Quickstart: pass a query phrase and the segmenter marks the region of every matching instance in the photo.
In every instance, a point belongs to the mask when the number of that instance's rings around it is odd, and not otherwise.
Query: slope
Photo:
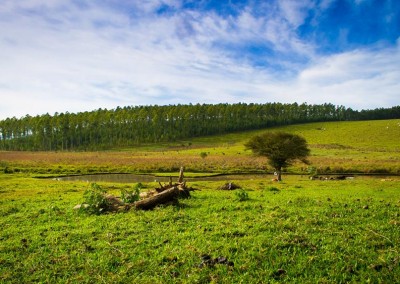
[[[253,135],[266,131],[281,130],[298,134],[304,136],[308,142],[311,150],[311,166],[321,173],[367,173],[400,174],[400,120],[390,120],[361,121],[349,122],[328,122],[303,124],[221,135],[210,136],[170,143],[144,144],[140,146],[127,148],[118,148],[111,151],[93,152],[0,152],[0,165],[3,170],[29,172],[45,174],[80,174],[104,172],[124,172],[128,173],[151,172],[177,172],[181,165],[186,166],[186,171],[199,172],[225,173],[244,172],[259,172],[272,171],[266,167],[266,158],[254,157],[251,152],[245,150],[243,144]],[[311,167],[297,163],[286,171],[297,173],[307,173]]]

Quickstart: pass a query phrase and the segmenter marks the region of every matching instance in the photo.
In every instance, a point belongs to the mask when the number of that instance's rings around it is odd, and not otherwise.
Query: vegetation
[[[143,187],[143,185],[142,183],[138,183],[132,188],[134,189],[122,189],[121,192],[121,200],[125,203],[134,203],[134,202],[139,200],[140,198],[140,191]]]
[[[262,172],[274,170],[265,166],[266,158],[253,156],[243,145],[250,137],[262,134],[265,129],[224,135],[203,137],[171,143],[147,144],[135,147],[105,152],[0,152],[0,283],[260,283],[396,283],[400,277],[400,201],[398,193],[400,177],[380,178],[356,177],[352,180],[334,181],[310,181],[307,175],[311,167],[295,164],[285,170],[305,175],[289,175],[280,183],[252,178],[239,181],[242,189],[220,190],[225,184],[237,184],[238,180],[225,180],[218,182],[194,182],[189,185],[201,190],[193,192],[192,197],[170,206],[160,206],[148,211],[130,210],[126,212],[102,214],[109,204],[104,198],[106,192],[133,201],[141,191],[158,187],[157,181],[140,184],[98,182],[92,185],[85,182],[58,181],[57,175],[108,172],[153,172],[168,176],[182,165],[186,168],[185,176],[204,174],[243,172]],[[343,122],[324,122],[285,126],[271,129],[303,136],[307,141],[311,152],[309,159],[317,173],[400,173],[400,120]],[[82,203],[89,204],[93,214],[80,214],[72,207]],[[32,176],[55,176],[55,179],[37,179]],[[208,154],[203,159],[201,153]]]
[[[96,183],[92,183],[91,185],[91,189],[87,189],[84,193],[84,202],[81,204],[86,206],[80,206],[80,210],[88,213],[89,214],[94,214],[98,215],[108,211],[108,209],[111,205],[106,197],[106,191],[97,184]]]
[[[256,155],[267,157],[269,165],[273,167],[277,173],[277,180],[280,181],[282,180],[281,176],[282,168],[292,165],[297,160],[301,160],[303,163],[310,164],[306,159],[309,155],[310,151],[304,138],[298,135],[282,132],[266,132],[264,133],[253,137],[245,144],[246,148],[251,149]]]
[[[143,143],[154,143],[175,141],[197,137],[277,126],[323,121],[332,121],[386,119],[400,118],[400,106],[384,109],[356,111],[349,108],[327,104],[320,105],[271,103],[263,104],[241,104],[195,105],[145,106],[117,108],[113,110],[101,109],[95,111],[74,114],[70,113],[56,113],[52,116],[48,114],[32,117],[28,115],[22,118],[10,118],[0,121],[0,150],[62,151],[71,150],[98,150],[139,145]]]
[[[240,189],[235,192],[236,198],[239,201],[244,201],[249,200],[249,196],[247,192],[243,189]]]
[[[264,133],[267,130],[255,130],[222,135],[208,136],[168,143],[146,144],[139,146],[100,152],[56,152],[0,151],[0,171],[10,173],[31,173],[45,176],[58,175],[105,173],[161,173],[167,176],[176,174],[183,164],[187,174],[196,173],[209,175],[223,173],[257,173],[274,172],[273,168],[268,166],[264,157],[255,157],[250,151],[246,151],[244,145],[251,137]],[[309,159],[310,166],[299,163],[285,169],[284,172],[309,175],[311,166],[318,174],[346,173],[381,174],[400,174],[400,146],[398,142],[400,135],[400,119],[393,120],[358,121],[346,122],[321,122],[270,128],[271,131],[282,131],[299,135],[305,138],[311,151]],[[201,152],[207,153],[207,158],[201,158]]]
[[[82,195],[91,186],[84,182],[62,182],[50,179],[34,179],[24,174],[0,174],[0,283],[7,283],[248,283],[396,283],[400,277],[400,201],[398,193],[399,178],[388,180],[368,178],[340,181],[310,181],[307,177],[289,176],[280,184],[259,180],[240,181],[250,198],[243,201],[238,201],[236,191],[216,190],[224,182],[198,182],[192,185],[202,190],[193,192],[192,198],[183,200],[178,205],[161,207],[151,211],[139,211],[131,210],[125,213],[100,215],[87,215],[78,213],[71,208],[82,201]],[[123,189],[132,189],[132,184],[112,184],[99,182],[100,187],[115,195]],[[203,260],[207,257],[222,260],[209,265]],[[145,188],[154,188],[157,183],[145,183]]]

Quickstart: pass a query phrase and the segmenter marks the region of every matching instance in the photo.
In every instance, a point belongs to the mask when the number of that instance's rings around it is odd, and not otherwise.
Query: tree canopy
[[[129,106],[110,110],[100,109],[91,112],[46,114],[34,116],[27,115],[21,118],[12,117],[0,121],[0,150],[42,150],[46,151],[95,150],[132,146],[144,143],[168,142],[186,139],[194,137],[265,128],[274,126],[323,121],[335,121],[369,119],[379,119],[400,118],[400,106],[387,109],[368,110],[359,112],[343,106],[336,106],[332,104],[311,105],[306,103],[300,104],[295,103],[291,104],[274,103],[254,104],[236,103],[238,104],[211,104],[152,106]]]
[[[252,137],[245,145],[247,149],[251,149],[255,155],[267,157],[269,165],[275,169],[278,175],[278,180],[281,181],[281,176],[282,168],[289,166],[295,161],[298,160],[308,164],[307,158],[310,152],[305,139],[299,135],[283,132],[268,132]]]

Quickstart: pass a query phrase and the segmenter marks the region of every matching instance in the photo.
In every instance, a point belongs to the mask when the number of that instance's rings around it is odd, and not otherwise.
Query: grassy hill
[[[400,174],[400,120],[390,120],[363,121],[349,122],[333,122],[313,123],[272,128],[262,130],[242,132],[197,138],[173,143],[155,144],[149,144],[127,149],[116,149],[104,152],[0,152],[0,165],[14,171],[27,171],[46,174],[63,174],[109,172],[176,172],[182,165],[186,167],[187,171],[198,172],[228,173],[239,172],[261,172],[273,170],[267,168],[265,158],[253,156],[251,152],[245,150],[244,143],[252,136],[265,131],[281,130],[302,135],[308,141],[311,151],[311,166],[317,169],[319,173],[367,173]],[[297,164],[286,171],[297,173],[306,173],[309,169],[307,165]]]

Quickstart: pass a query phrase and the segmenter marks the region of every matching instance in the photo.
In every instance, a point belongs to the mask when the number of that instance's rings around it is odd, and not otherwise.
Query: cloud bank
[[[33,0],[19,1],[5,0],[0,9],[0,118],[58,112],[75,112],[129,105],[194,103],[281,102],[333,103],[358,109],[365,108],[388,107],[400,104],[400,49],[399,28],[392,27],[399,22],[398,7],[380,7],[381,14],[386,11],[386,32],[381,32],[380,39],[369,44],[364,37],[355,43],[348,37],[354,28],[352,22],[340,31],[329,25],[338,1],[216,1],[190,1],[168,0],[140,1],[133,0],[121,1],[111,0],[98,2],[88,1],[55,1]],[[357,7],[371,5],[366,1],[349,1],[348,11],[359,11]]]

